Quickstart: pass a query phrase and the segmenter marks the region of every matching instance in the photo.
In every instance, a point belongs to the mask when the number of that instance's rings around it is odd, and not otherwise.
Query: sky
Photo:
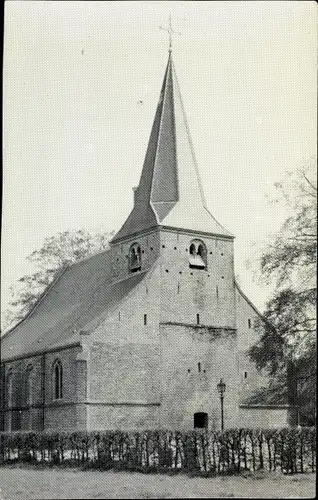
[[[44,238],[68,229],[118,230],[132,209],[134,188],[138,183],[168,57],[168,34],[158,26],[167,26],[171,11],[173,29],[179,33],[173,36],[173,56],[208,207],[219,222],[235,235],[235,271],[242,289],[261,311],[272,289],[254,279],[255,266],[262,247],[280,227],[287,212],[283,205],[270,202],[275,196],[274,182],[283,180],[286,172],[308,165],[316,150],[317,35],[316,4],[312,1],[203,1],[99,1],[5,1],[3,82],[4,86],[3,142],[2,269],[2,313],[10,299],[9,288],[20,277],[32,270],[25,257],[42,246]]]

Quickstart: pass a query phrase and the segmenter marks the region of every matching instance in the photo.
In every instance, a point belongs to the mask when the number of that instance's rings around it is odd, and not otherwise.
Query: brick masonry
[[[210,429],[220,429],[220,400],[216,385],[222,377],[226,385],[224,404],[225,427],[256,425],[278,427],[287,422],[287,408],[248,408],[239,406],[255,389],[267,384],[266,377],[257,371],[246,355],[246,351],[259,335],[254,327],[258,313],[234,285],[233,240],[229,238],[162,229],[157,229],[112,245],[111,250],[111,282],[129,279],[129,247],[137,241],[141,247],[142,267],[141,272],[147,271],[138,284],[98,319],[91,330],[82,335],[83,345],[5,363],[6,374],[12,368],[14,393],[11,412],[20,412],[20,423],[12,417],[10,422],[22,429],[49,430],[102,429],[146,429],[157,428],[192,429],[195,412],[207,412]],[[199,238],[206,246],[207,269],[189,268],[189,247],[192,240]],[[54,363],[59,358],[63,368],[63,399],[55,401],[52,385]],[[28,406],[26,400],[25,375],[32,364],[32,406]],[[9,430],[9,410],[6,405],[5,426]]]
[[[8,406],[8,393],[4,397],[5,419],[5,429],[18,430],[72,430],[77,427],[86,428],[85,406],[78,406],[79,401],[83,400],[82,386],[85,379],[85,372],[78,370],[77,356],[82,347],[77,347],[54,352],[50,352],[5,363],[5,370],[6,376],[12,370],[13,384],[11,410]],[[61,361],[63,369],[63,399],[59,401],[54,400],[52,383],[53,379],[53,363],[57,358]],[[31,367],[32,387],[32,401],[28,401],[27,379],[28,371]],[[9,419],[12,421],[10,426]]]

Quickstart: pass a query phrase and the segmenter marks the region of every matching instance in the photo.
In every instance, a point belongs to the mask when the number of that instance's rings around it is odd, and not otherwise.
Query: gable
[[[72,344],[80,343],[80,331],[93,320],[101,315],[103,311],[110,309],[122,300],[143,278],[146,272],[135,274],[123,280],[113,283],[111,281],[111,259],[110,250],[107,250],[70,266],[65,269],[28,316],[2,338],[2,359],[8,359],[20,357],[39,352]]]

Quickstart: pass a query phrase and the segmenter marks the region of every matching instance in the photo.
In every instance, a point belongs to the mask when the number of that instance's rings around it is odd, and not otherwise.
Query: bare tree
[[[315,418],[316,370],[316,299],[317,295],[316,278],[317,252],[317,190],[316,171],[313,164],[306,170],[299,170],[289,175],[289,183],[276,185],[290,208],[292,213],[285,221],[279,233],[261,255],[260,266],[261,272],[264,279],[275,283],[275,293],[267,304],[264,316],[266,323],[261,332],[259,341],[249,349],[249,355],[259,368],[268,370],[271,377],[270,386],[252,397],[253,402],[266,398],[268,402],[286,402],[300,406],[300,416],[303,423],[312,424]]]
[[[57,235],[46,238],[41,248],[33,252],[25,258],[35,266],[35,271],[31,274],[26,275],[20,278],[15,286],[11,287],[11,301],[8,309],[5,314],[5,330],[12,326],[25,317],[42,295],[53,280],[61,268],[67,264],[72,263],[92,255],[97,252],[108,248],[108,242],[114,233],[92,233],[82,229],[75,231],[69,231],[59,232]]]

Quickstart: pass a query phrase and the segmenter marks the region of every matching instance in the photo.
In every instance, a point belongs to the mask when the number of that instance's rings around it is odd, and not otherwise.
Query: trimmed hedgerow
[[[316,428],[286,429],[277,430],[247,429],[231,429],[223,432],[199,430],[188,432],[161,430],[129,431],[53,432],[24,432],[0,433],[0,463],[16,461],[30,461],[36,463],[60,464],[77,466],[94,467],[102,469],[116,468],[125,470],[162,471],[178,472],[183,471],[213,474],[236,473],[243,471],[267,470],[271,471],[280,470],[285,473],[314,472],[316,467]]]

